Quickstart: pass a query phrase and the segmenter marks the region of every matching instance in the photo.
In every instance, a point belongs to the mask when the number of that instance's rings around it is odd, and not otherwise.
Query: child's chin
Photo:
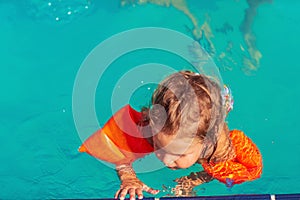
[[[185,165],[183,166],[178,166],[177,169],[186,169],[194,165]]]
[[[176,170],[181,169],[177,167],[167,167],[172,170]]]

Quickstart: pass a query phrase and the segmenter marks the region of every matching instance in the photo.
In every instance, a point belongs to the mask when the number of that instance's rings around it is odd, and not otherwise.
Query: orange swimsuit
[[[205,171],[216,179],[224,183],[228,183],[229,180],[233,184],[241,183],[245,181],[253,180],[259,178],[262,172],[262,157],[259,150],[256,146],[242,131],[236,130],[232,130],[229,135],[236,154],[236,157],[232,160],[225,161],[216,163],[211,162],[209,163],[201,163]]]
[[[133,109],[128,104],[122,108],[105,124],[103,128],[97,131],[85,141],[79,149],[80,152],[86,152],[97,158],[114,164],[124,164],[131,163],[137,159],[142,157],[154,151],[152,146],[142,135],[137,125],[141,118],[141,114]],[[250,180],[253,180],[260,177],[262,170],[262,157],[257,147],[242,131],[236,130],[230,131],[230,138],[234,147],[236,155],[236,159],[215,163],[211,162],[202,164],[205,171],[216,179],[224,183],[228,183],[228,181],[234,184]]]

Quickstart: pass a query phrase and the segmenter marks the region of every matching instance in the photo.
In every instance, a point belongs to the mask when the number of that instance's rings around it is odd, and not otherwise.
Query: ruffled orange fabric
[[[214,162],[207,163],[203,163],[202,165],[205,171],[216,179],[224,183],[228,183],[228,181],[234,184],[243,183],[241,182],[253,180],[259,178],[262,172],[262,157],[257,147],[242,131],[236,130],[232,130],[230,133],[230,137],[235,150],[236,155],[235,159],[223,162],[213,163]]]

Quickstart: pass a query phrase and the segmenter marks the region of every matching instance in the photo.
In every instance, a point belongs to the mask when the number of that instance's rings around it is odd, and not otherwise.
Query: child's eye
[[[156,149],[157,151],[158,147],[156,143],[155,142],[153,145],[154,149]]]

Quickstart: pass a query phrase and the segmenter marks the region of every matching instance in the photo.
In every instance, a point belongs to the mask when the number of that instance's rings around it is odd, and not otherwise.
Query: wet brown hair
[[[215,145],[218,132],[223,128],[222,124],[224,123],[224,109],[222,103],[221,90],[219,85],[205,75],[197,74],[190,71],[181,71],[171,75],[161,82],[152,97],[152,104],[153,106],[150,111],[150,123],[154,133],[161,132],[165,134],[173,135],[179,132],[188,137],[197,137],[202,140],[206,139]]]

